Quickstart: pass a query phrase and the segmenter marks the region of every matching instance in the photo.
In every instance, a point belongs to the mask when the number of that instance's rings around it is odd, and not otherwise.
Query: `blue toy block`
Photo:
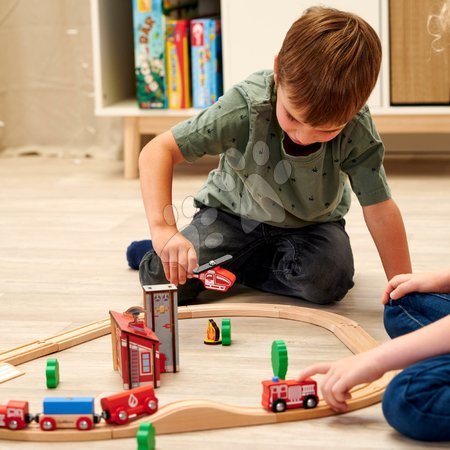
[[[59,397],[46,397],[43,401],[43,413],[48,415],[55,414],[94,414],[94,397],[71,397],[67,398]]]

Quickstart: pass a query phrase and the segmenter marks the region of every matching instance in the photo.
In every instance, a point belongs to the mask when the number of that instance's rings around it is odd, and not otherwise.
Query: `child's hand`
[[[347,402],[351,397],[350,391],[355,385],[373,381],[379,378],[383,373],[382,369],[378,367],[371,351],[355,355],[333,362],[325,362],[312,365],[300,372],[298,379],[301,381],[310,376],[317,374],[325,374],[321,386],[322,395],[324,399],[332,409],[338,412],[345,412],[348,408]]]
[[[402,274],[394,276],[388,283],[382,297],[382,303],[385,304],[391,299],[396,300],[412,292],[447,292],[450,287],[450,271],[448,270],[430,273],[410,274]]]
[[[192,278],[194,268],[198,265],[196,252],[191,242],[184,237],[176,228],[170,227],[166,227],[152,231],[152,239],[154,248],[162,262],[165,275],[168,281],[176,285],[184,284],[188,278]]]

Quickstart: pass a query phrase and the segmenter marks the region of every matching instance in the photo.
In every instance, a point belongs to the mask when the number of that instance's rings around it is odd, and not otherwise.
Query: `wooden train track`
[[[116,426],[103,423],[98,425],[93,430],[82,432],[75,430],[58,430],[50,432],[41,431],[37,426],[18,431],[0,429],[0,439],[28,441],[77,441],[100,440],[131,437],[135,437],[140,423],[151,422],[154,426],[157,434],[164,434],[266,424],[312,419],[336,414],[321,400],[317,408],[309,409],[295,409],[280,413],[269,412],[260,407],[243,407],[205,400],[182,400],[163,406],[153,416],[146,416],[124,426]],[[330,331],[354,353],[359,353],[375,347],[379,344],[357,323],[340,315],[324,311],[287,305],[249,304],[212,304],[181,307],[177,310],[180,319],[220,317],[259,317],[284,319],[308,323],[322,327]],[[0,354],[0,362],[7,362],[17,365],[88,341],[110,333],[109,318],[51,337],[42,341],[36,341]],[[379,402],[388,383],[395,373],[388,373],[376,381],[368,384],[357,386],[353,389],[348,411],[353,411]]]
[[[63,332],[45,339],[33,341],[27,344],[0,353],[0,362],[6,362],[13,365],[17,365],[54,353],[58,352],[108,334],[111,332],[110,325],[110,318],[93,322],[71,330]]]

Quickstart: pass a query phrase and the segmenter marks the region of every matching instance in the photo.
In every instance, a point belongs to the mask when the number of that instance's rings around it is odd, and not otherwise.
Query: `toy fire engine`
[[[286,409],[303,408],[307,409],[316,407],[318,403],[317,386],[317,382],[309,378],[300,382],[296,380],[281,380],[277,377],[273,377],[273,379],[262,382],[263,386],[262,405],[264,408],[274,412],[284,412]]]

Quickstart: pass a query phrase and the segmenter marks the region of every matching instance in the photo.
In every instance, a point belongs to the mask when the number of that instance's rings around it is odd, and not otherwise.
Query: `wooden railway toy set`
[[[94,397],[57,398],[50,397],[43,399],[43,413],[30,414],[28,401],[11,400],[0,406],[0,439],[36,441],[78,441],[135,437],[140,424],[151,422],[151,429],[159,434],[274,423],[322,417],[336,414],[323,402],[319,402],[316,382],[310,378],[301,382],[286,380],[287,362],[287,350],[283,341],[275,341],[272,346],[273,379],[262,382],[262,407],[247,407],[228,405],[216,401],[194,400],[177,401],[163,406],[159,405],[153,389],[160,386],[162,372],[179,372],[178,335],[178,319],[222,317],[265,317],[291,320],[314,324],[328,329],[354,353],[365,351],[378,345],[358,324],[344,317],[323,311],[286,305],[250,304],[215,304],[177,307],[177,288],[173,285],[143,286],[144,307],[133,307],[122,313],[110,311],[110,319],[92,323],[80,328],[1,353],[0,362],[16,365],[63,350],[101,336],[111,333],[114,367],[122,377],[124,391],[101,399],[101,413],[94,413]],[[389,373],[372,383],[354,388],[348,410],[354,410],[379,402],[385,389],[393,374]],[[217,265],[230,257],[226,256],[202,266],[197,274],[208,289],[227,290],[235,281],[234,275]],[[231,327],[229,318],[223,321],[227,345],[231,344]]]

